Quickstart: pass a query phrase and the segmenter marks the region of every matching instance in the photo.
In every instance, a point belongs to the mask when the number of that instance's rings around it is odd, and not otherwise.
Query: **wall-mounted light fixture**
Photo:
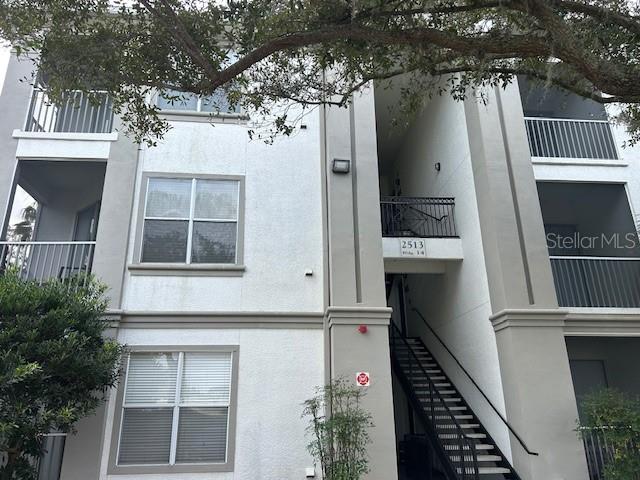
[[[436,162],[435,165],[435,170],[439,172],[441,169],[441,164],[440,162]]]
[[[350,169],[350,160],[346,159],[340,159],[334,158],[332,164],[332,169],[333,173],[344,174],[349,173]]]

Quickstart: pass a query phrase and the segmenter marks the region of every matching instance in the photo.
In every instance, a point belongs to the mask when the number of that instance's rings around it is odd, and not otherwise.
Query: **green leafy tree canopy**
[[[247,111],[273,116],[275,101],[288,100],[304,105],[347,104],[352,93],[372,80],[385,80],[402,73],[414,76],[404,95],[409,110],[416,94],[450,93],[459,99],[471,86],[504,84],[517,74],[525,74],[604,104],[618,103],[634,140],[640,139],[640,5],[634,0],[149,0],[0,0],[0,37],[10,41],[20,52],[39,51],[48,91],[54,98],[66,89],[88,91],[97,88],[110,92],[127,129],[139,140],[160,138],[169,126],[158,117],[158,109],[148,101],[150,93],[169,89],[207,96],[223,87],[233,103]],[[278,131],[289,133],[292,128],[285,109],[272,123]]]
[[[101,403],[108,388],[116,384],[119,374],[119,363],[123,348],[116,341],[105,338],[103,334],[107,324],[103,318],[106,306],[103,286],[88,278],[79,277],[65,281],[52,280],[42,285],[32,281],[21,280],[15,272],[6,272],[0,279],[0,452],[8,453],[8,464],[0,469],[0,479],[35,479],[32,460],[41,454],[45,434],[55,431],[72,433],[75,422],[93,412]]]

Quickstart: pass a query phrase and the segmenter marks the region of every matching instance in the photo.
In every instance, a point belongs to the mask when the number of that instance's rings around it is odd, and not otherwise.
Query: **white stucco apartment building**
[[[364,405],[372,414],[369,479],[454,479],[599,480],[601,467],[592,456],[602,450],[595,437],[583,441],[575,432],[581,396],[604,385],[635,393],[640,391],[637,369],[640,341],[640,254],[636,245],[603,243],[551,244],[560,237],[633,238],[640,191],[637,147],[622,148],[624,129],[612,126],[598,106],[555,91],[543,93],[523,78],[503,90],[486,91],[488,102],[434,97],[406,127],[392,123],[403,78],[390,89],[370,88],[355,96],[348,109],[318,108],[306,114],[294,134],[269,145],[248,138],[251,119],[238,111],[210,112],[205,98],[161,107],[172,128],[156,147],[135,144],[122,134],[107,97],[97,106],[71,91],[67,106],[50,106],[42,90],[19,81],[33,66],[12,56],[0,102],[0,212],[4,214],[1,267],[15,263],[26,278],[64,277],[89,270],[109,286],[111,334],[130,348],[123,379],[97,414],[80,422],[77,434],[52,442],[41,472],[41,480],[224,480],[320,478],[319,469],[308,453],[301,403],[332,378],[370,374]],[[32,197],[39,213],[30,242],[10,238],[10,219],[17,195]]]

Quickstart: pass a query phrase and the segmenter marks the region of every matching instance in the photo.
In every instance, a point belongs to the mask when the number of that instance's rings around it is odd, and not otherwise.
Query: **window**
[[[233,352],[194,351],[190,352],[134,352],[130,353],[122,403],[121,422],[116,466],[172,466],[202,464],[223,464],[229,461],[229,437]]]
[[[143,227],[141,262],[201,264],[233,264],[237,262],[238,254],[238,226],[240,194],[240,181],[223,179],[179,178],[154,177],[147,179],[146,198]]]
[[[204,97],[199,97],[193,93],[168,90],[163,92],[158,95],[157,105],[161,110],[178,111],[203,112],[217,114],[240,114],[240,109],[238,105],[231,105],[225,91],[220,88],[211,95]]]

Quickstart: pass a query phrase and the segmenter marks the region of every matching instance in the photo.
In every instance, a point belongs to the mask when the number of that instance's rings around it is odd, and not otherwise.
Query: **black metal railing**
[[[565,307],[640,307],[640,258],[632,257],[601,257],[551,256],[550,259],[559,306]]]
[[[507,428],[516,439],[528,455],[537,456],[540,454],[531,450],[530,449],[522,438],[515,430],[489,398],[476,381],[435,331],[428,323],[420,311],[414,307],[412,307],[412,311],[420,318],[426,327],[447,352],[476,389],[481,395],[500,420]]]
[[[615,449],[607,441],[606,436],[602,428],[593,428],[581,427],[579,431],[583,441],[587,462],[590,480],[605,480],[604,470],[606,465],[614,461],[616,453]],[[640,446],[629,444],[626,448],[635,451],[640,455]],[[640,480],[640,472],[636,472],[635,476],[630,477],[628,480]]]
[[[479,480],[478,460],[475,440],[467,437],[460,424],[417,357],[413,349],[404,337],[394,322],[390,324],[390,341],[392,356],[392,364],[417,417],[426,433],[432,448],[437,454],[449,478],[459,480]],[[398,354],[401,349],[403,355],[401,364],[398,358]],[[419,389],[421,393],[422,401],[415,392]]]
[[[381,198],[382,233],[384,237],[407,237],[430,238],[457,237],[454,215],[455,198],[429,198],[394,196],[386,196]]]

